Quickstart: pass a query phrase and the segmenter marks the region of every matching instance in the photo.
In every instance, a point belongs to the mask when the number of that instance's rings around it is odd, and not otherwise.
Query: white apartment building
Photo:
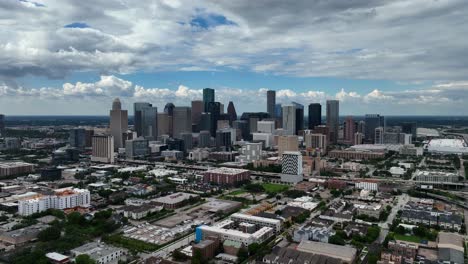
[[[257,143],[253,143],[247,142],[249,143],[245,143],[245,145],[241,147],[240,151],[240,155],[236,157],[236,162],[249,163],[261,159],[262,149],[262,144],[261,142]]]
[[[36,213],[44,211],[50,209],[59,209],[61,210],[69,208],[80,207],[89,207],[90,205],[91,199],[89,190],[84,189],[70,188],[64,188],[60,189],[56,189],[53,195],[38,195],[32,198],[23,200],[19,200],[18,205],[18,214],[23,216],[27,216]]]

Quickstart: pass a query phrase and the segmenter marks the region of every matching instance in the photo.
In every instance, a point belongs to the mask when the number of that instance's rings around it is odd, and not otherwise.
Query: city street
[[[381,231],[378,239],[379,243],[382,243],[387,235],[389,231],[389,228],[396,216],[398,211],[401,210],[404,205],[408,202],[410,197],[406,194],[401,195],[396,198],[398,199],[397,204],[392,207],[392,210],[387,219],[384,223],[379,223],[379,227],[381,228]]]

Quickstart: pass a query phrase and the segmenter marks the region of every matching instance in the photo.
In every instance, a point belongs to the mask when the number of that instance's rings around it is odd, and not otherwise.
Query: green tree
[[[248,251],[250,255],[253,255],[257,253],[260,248],[260,245],[257,243],[253,243],[248,246]]]
[[[202,264],[203,262],[202,254],[201,254],[200,250],[195,250],[191,260],[191,264]]]
[[[89,255],[83,254],[82,255],[78,255],[75,259],[75,263],[78,264],[96,264],[96,262],[92,259],[91,259]]]
[[[343,238],[337,235],[334,235],[330,237],[328,241],[330,244],[341,245],[345,245],[345,242]]]
[[[38,235],[39,242],[40,241],[45,242],[59,239],[61,235],[61,229],[55,226],[51,226],[41,231]]]
[[[239,263],[240,262],[242,262],[248,258],[248,252],[246,248],[245,247],[241,247],[239,250],[237,255]]]

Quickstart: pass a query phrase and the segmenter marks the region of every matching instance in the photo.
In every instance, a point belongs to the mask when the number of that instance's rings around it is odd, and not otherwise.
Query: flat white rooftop
[[[426,144],[425,148],[430,152],[435,152],[454,153],[468,153],[468,147],[466,143],[463,139],[432,139]]]

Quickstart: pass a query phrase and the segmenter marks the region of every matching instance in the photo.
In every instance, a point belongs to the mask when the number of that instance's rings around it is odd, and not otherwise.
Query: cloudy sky
[[[177,105],[189,105],[191,100],[201,98],[201,89],[207,87],[216,88],[216,99],[226,105],[232,99],[239,111],[266,111],[266,89],[277,90],[277,100],[282,103],[296,101],[305,104],[333,99],[340,99],[341,114],[379,113],[389,115],[468,115],[468,0],[454,0],[373,1],[367,0],[306,0],[284,1],[262,0],[220,0],[190,1],[168,0],[152,1],[108,0],[0,0],[0,112],[10,115],[49,114],[106,115],[114,97],[119,97],[126,108],[131,109],[134,101],[148,101],[161,108],[169,101]]]

